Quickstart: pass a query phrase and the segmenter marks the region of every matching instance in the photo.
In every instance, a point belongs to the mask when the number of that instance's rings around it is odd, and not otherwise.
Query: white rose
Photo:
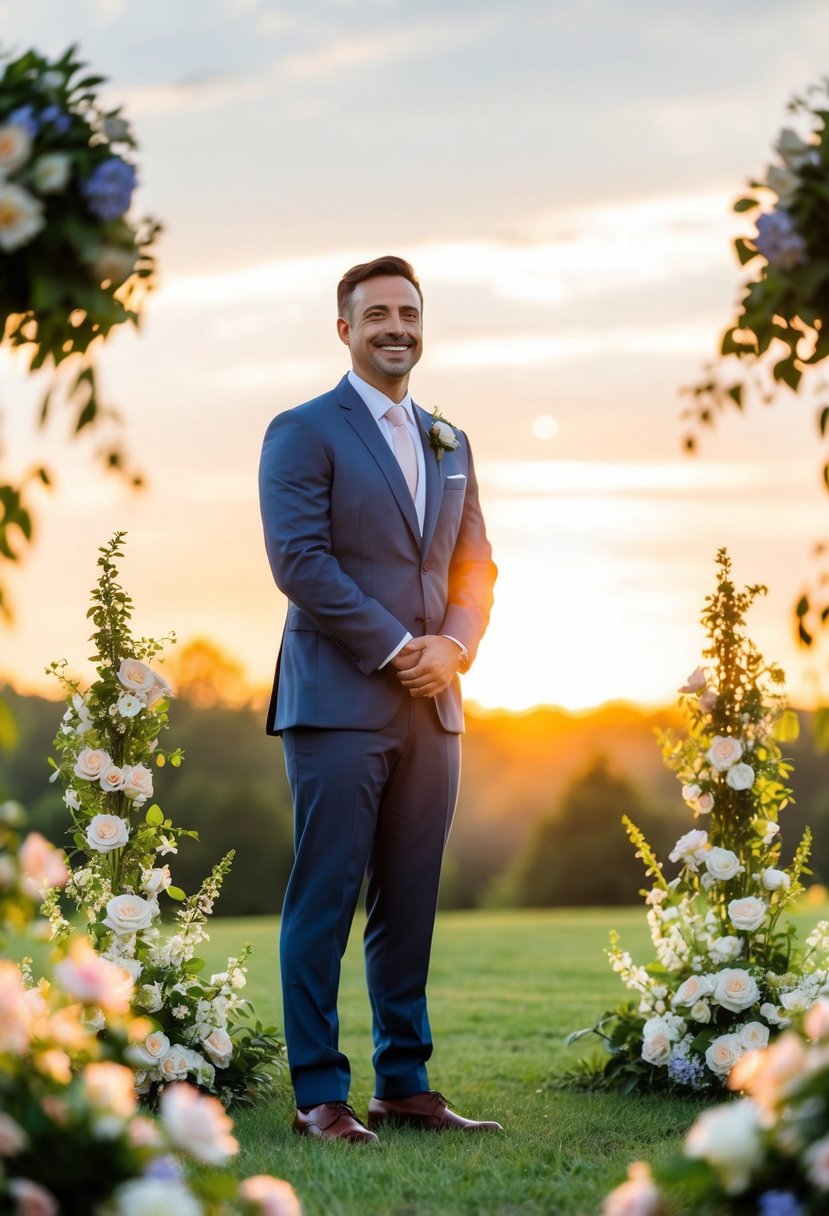
[[[156,675],[148,665],[136,659],[126,658],[121,661],[118,673],[118,679],[125,688],[133,692],[147,693],[156,681]]]
[[[741,1012],[757,1002],[760,997],[760,992],[756,982],[747,971],[740,969],[723,969],[717,977],[713,993],[713,998],[718,1004],[732,1012]]]
[[[171,874],[168,864],[162,867],[146,870],[142,872],[142,887],[146,894],[150,896],[155,896],[162,891],[167,889],[171,884]]]
[[[129,837],[129,831],[126,821],[119,816],[107,814],[96,814],[88,825],[86,833],[86,840],[90,848],[98,852],[109,852],[127,845]]]
[[[753,786],[755,778],[754,770],[747,764],[743,763],[739,763],[730,768],[726,775],[726,782],[732,789],[740,791],[747,790]]]
[[[684,1148],[686,1156],[707,1161],[719,1177],[727,1194],[738,1194],[748,1186],[752,1173],[762,1163],[763,1155],[758,1109],[750,1099],[741,1099],[703,1112],[689,1131]]]
[[[743,1053],[743,1048],[737,1035],[732,1033],[722,1035],[714,1039],[709,1046],[705,1054],[706,1062],[710,1070],[719,1076],[726,1076]]]
[[[740,863],[738,856],[733,851],[719,847],[713,847],[706,855],[705,864],[709,873],[715,880],[726,881],[744,872],[744,868]]]
[[[150,710],[161,700],[173,696],[171,687],[167,681],[158,673],[154,673],[155,678],[155,682],[153,686],[147,694],[147,705]],[[150,748],[153,749],[157,741],[154,741]]]
[[[231,1136],[232,1122],[217,1099],[201,1093],[189,1085],[176,1084],[166,1087],[160,1099],[160,1116],[174,1147],[193,1156],[198,1160],[207,1164],[221,1163],[238,1151],[238,1142]]]
[[[690,783],[682,786],[681,795],[684,801],[691,803],[698,799],[701,793],[701,787],[695,783]]]
[[[750,896],[730,901],[728,905],[728,914],[733,925],[736,929],[750,932],[758,928],[765,918],[767,907],[764,901],[754,896]]]
[[[93,749],[85,748],[78,754],[74,768],[74,774],[79,778],[90,781],[98,781],[101,777],[113,763],[111,758],[107,752],[99,749]]]
[[[112,897],[106,904],[107,915],[102,923],[119,935],[135,933],[149,927],[155,914],[158,910],[156,905],[135,894],[127,893]]]
[[[202,1216],[203,1209],[200,1201],[194,1197],[182,1180],[164,1178],[138,1177],[120,1185],[114,1194],[116,1216],[168,1216],[172,1212],[178,1216]]]
[[[144,707],[144,702],[137,696],[133,693],[126,691],[120,694],[116,703],[116,708],[119,715],[124,718],[130,719],[138,715]]]
[[[715,736],[713,741],[707,753],[707,758],[710,764],[719,772],[725,771],[740,760],[742,753],[742,745],[738,740],[725,736]]]
[[[769,1027],[760,1022],[752,1021],[743,1026],[739,1033],[739,1038],[742,1045],[746,1050],[756,1050],[764,1048],[768,1045],[769,1037]]]
[[[71,174],[71,160],[65,153],[54,152],[41,155],[34,164],[32,170],[32,182],[36,191],[41,194],[52,194],[62,192],[68,184]]]
[[[136,258],[135,254],[126,249],[111,245],[102,245],[97,250],[90,263],[91,273],[98,283],[108,283],[112,286],[119,286],[131,275],[135,267]]]
[[[159,1062],[160,1078],[166,1082],[184,1080],[189,1072],[191,1063],[189,1053],[186,1048],[179,1045],[172,1045]]]
[[[155,1012],[162,1008],[163,1004],[162,988],[159,981],[149,985],[143,985],[136,994],[135,999],[135,1003],[141,1008],[151,1013]]]
[[[27,130],[22,126],[15,123],[0,125],[0,174],[10,175],[23,166],[29,158],[32,146],[30,137]]]
[[[677,842],[673,850],[669,855],[669,860],[676,862],[680,860],[691,868],[696,869],[696,862],[700,860],[701,856],[707,845],[708,835],[706,831],[695,829],[683,835]]]
[[[451,426],[441,421],[435,421],[430,428],[432,433],[436,438],[442,448],[447,448],[452,450],[457,449],[460,445],[454,431]]]
[[[134,766],[125,766],[124,771],[124,792],[126,797],[136,801],[139,806],[153,794],[153,778],[152,771],[145,765],[139,764]]]
[[[699,798],[696,805],[697,809],[700,814],[707,814],[711,812],[714,806],[714,798],[712,794],[708,793],[702,793]]]
[[[772,891],[789,888],[790,884],[790,876],[784,871],[770,867],[762,871],[762,884],[767,890]]]
[[[775,146],[782,159],[791,169],[797,169],[812,159],[815,152],[815,145],[805,142],[792,128],[784,128]]]
[[[770,1025],[784,1027],[789,1025],[789,1019],[781,1016],[780,1012],[776,1006],[768,1002],[760,1006],[760,1014]]]
[[[647,1063],[656,1066],[666,1065],[670,1060],[672,1049],[671,1041],[664,1031],[659,1031],[643,1039],[641,1054],[642,1059]]]
[[[811,999],[802,988],[796,988],[780,995],[780,1003],[789,1013],[802,1013],[809,1009],[812,1003]]]
[[[713,978],[708,976],[691,975],[678,988],[673,999],[673,1004],[690,1006],[711,993],[713,984]]]
[[[743,951],[743,942],[740,937],[733,935],[727,935],[714,940],[709,947],[709,953],[712,959],[718,962],[727,962],[737,958]]]
[[[807,1166],[807,1177],[819,1191],[829,1191],[829,1134],[811,1144],[804,1154],[804,1159]]]
[[[117,792],[123,789],[125,779],[123,770],[114,764],[111,764],[99,778],[99,786],[106,792]]]
[[[209,1032],[201,1037],[201,1042],[203,1047],[213,1064],[220,1068],[225,1068],[229,1065],[233,1052],[233,1043],[227,1031],[219,1027],[209,1027]]]
[[[0,251],[10,253],[27,244],[45,227],[42,203],[23,188],[12,183],[4,183],[0,166]],[[0,130],[0,144],[2,141],[2,130]]]
[[[699,1000],[690,1010],[690,1019],[701,1024],[706,1024],[710,1022],[712,1016],[709,1004],[704,1000]]]

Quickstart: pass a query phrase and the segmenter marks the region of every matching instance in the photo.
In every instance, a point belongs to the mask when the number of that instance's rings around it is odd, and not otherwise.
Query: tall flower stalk
[[[242,997],[249,945],[220,972],[206,979],[197,947],[208,938],[207,923],[234,855],[228,852],[192,897],[173,884],[167,856],[176,855],[181,840],[198,833],[178,827],[152,798],[154,768],[181,765],[183,754],[160,746],[160,734],[167,729],[171,689],[152,663],[173,635],[163,640],[132,637],[133,601],[117,581],[124,534],[119,532],[100,552],[100,573],[88,615],[94,624],[96,678],[84,693],[63,661],[49,667],[67,691],[67,708],[56,739],[53,777],[65,785],[64,800],[72,818],[72,873],[66,889],[85,919],[98,952],[129,971],[135,984],[134,1008],[153,1019],[152,1031],[132,1052],[138,1089],[152,1104],[167,1082],[189,1078],[226,1101],[246,1102],[273,1089],[283,1050],[274,1030],[253,1021],[249,1002]],[[44,905],[57,937],[69,931],[55,893]],[[175,915],[169,932],[160,928],[164,902]]]
[[[727,552],[718,551],[716,590],[706,598],[702,619],[708,638],[703,662],[679,690],[688,728],[684,737],[661,733],[662,757],[680,780],[683,800],[697,824],[678,839],[668,859],[680,869],[670,880],[640,830],[625,818],[625,828],[653,883],[644,898],[656,960],[638,967],[611,934],[610,963],[637,1000],[608,1013],[592,1030],[601,1035],[611,1055],[597,1082],[632,1089],[667,1084],[703,1089],[722,1085],[732,1066],[745,1052],[761,1047],[829,985],[828,925],[821,925],[799,948],[794,927],[783,915],[802,892],[812,836],[807,828],[790,866],[782,867],[778,818],[793,796],[787,783],[791,770],[780,745],[797,737],[797,716],[784,705],[782,669],[766,662],[747,634],[744,618],[765,587],[736,589]]]

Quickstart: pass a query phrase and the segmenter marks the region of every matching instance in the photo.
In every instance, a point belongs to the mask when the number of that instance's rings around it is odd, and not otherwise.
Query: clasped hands
[[[450,638],[440,635],[427,635],[410,639],[391,661],[400,682],[409,692],[412,697],[431,698],[447,688],[460,668],[461,653],[457,645]]]

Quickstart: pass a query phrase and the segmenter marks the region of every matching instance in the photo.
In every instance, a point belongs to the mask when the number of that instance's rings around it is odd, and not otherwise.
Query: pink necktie
[[[393,436],[393,444],[394,452],[405,478],[412,497],[414,499],[418,481],[418,465],[414,442],[407,425],[407,414],[402,405],[394,405],[387,410],[384,417],[388,418],[394,427]]]

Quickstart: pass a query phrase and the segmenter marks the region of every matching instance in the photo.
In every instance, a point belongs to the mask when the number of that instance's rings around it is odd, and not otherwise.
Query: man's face
[[[406,389],[409,374],[422,355],[422,319],[419,295],[413,284],[400,276],[377,276],[358,283],[351,297],[347,317],[337,319],[339,337],[349,346],[354,373],[381,391]]]

